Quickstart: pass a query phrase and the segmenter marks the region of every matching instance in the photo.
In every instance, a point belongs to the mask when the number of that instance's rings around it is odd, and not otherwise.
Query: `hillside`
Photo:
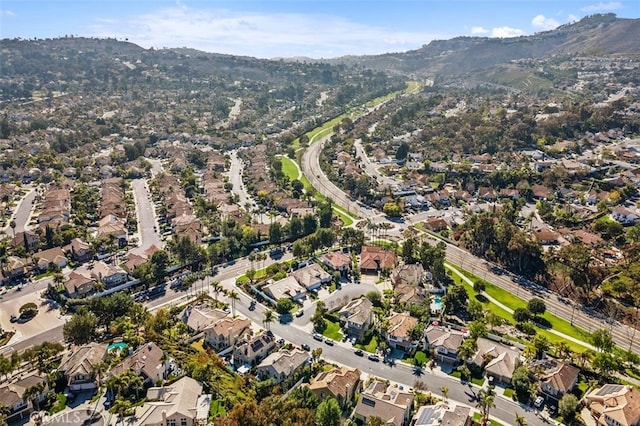
[[[561,55],[640,55],[640,19],[621,19],[612,14],[589,16],[576,23],[564,25],[556,29],[531,35],[504,39],[481,37],[459,37],[448,40],[435,40],[419,49],[402,53],[395,53],[371,56],[354,56],[338,58],[329,62],[361,66],[384,71],[434,77],[456,77],[520,59],[537,59]]]

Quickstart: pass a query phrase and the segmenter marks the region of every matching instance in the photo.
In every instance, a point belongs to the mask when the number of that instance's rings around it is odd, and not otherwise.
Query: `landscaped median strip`
[[[577,338],[553,329],[544,329],[536,327],[541,334],[552,334],[563,339],[583,347],[585,349],[597,350],[594,346]],[[445,262],[445,267],[455,274],[467,284],[473,288],[474,282],[462,272],[450,264]],[[514,310],[510,307],[497,300],[485,291],[483,295],[490,302],[509,314],[513,314]],[[565,320],[551,315],[549,318],[554,322],[566,322]],[[515,298],[522,301],[523,305],[527,305],[525,301],[512,295]],[[550,340],[557,340],[552,337]]]

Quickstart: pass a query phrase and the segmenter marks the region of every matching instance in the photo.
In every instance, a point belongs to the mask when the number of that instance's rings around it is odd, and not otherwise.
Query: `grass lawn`
[[[479,386],[483,386],[485,381],[485,378],[481,376],[479,377],[475,375],[472,375],[471,380],[472,383]]]
[[[482,416],[481,413],[477,412],[474,412],[473,417],[472,419],[477,422],[479,422],[480,421]],[[503,424],[496,421],[490,419],[490,425],[493,426],[503,426]],[[489,410],[489,414],[491,413]]]
[[[348,114],[343,114],[329,121],[325,122],[322,126],[317,127],[306,133],[311,143],[315,142],[316,139],[321,137],[331,132],[334,126],[340,123],[342,119],[348,116]],[[291,145],[295,148],[300,146],[299,138],[296,138]]]
[[[326,327],[323,333],[324,336],[337,341],[341,341],[343,336],[341,331],[340,324],[336,322],[329,320],[325,318]]]
[[[576,389],[579,393],[578,398],[581,398],[587,391],[589,387],[589,386],[588,382],[584,376],[580,375],[576,387]]]
[[[290,180],[294,180],[298,179],[298,174],[299,176],[298,169],[294,161],[288,157],[283,155],[284,156],[280,157],[282,164],[282,171]]]
[[[414,357],[416,365],[425,365],[428,360],[428,359],[427,355],[423,352],[421,351],[417,351]]]
[[[62,411],[66,408],[67,397],[62,393],[57,393],[56,396],[56,401],[53,405],[49,410],[49,414],[51,415]]]
[[[365,340],[364,344],[359,344],[353,345],[357,348],[372,353],[376,353],[378,344],[376,336],[371,336],[370,340],[367,343]]]
[[[554,315],[549,312],[545,312],[541,317],[549,323],[552,329],[585,342],[589,342],[590,338],[590,334],[586,331],[578,327],[572,326],[569,322]],[[527,302],[506,290],[499,287],[494,284],[485,281],[485,293],[512,309],[520,307],[527,308]],[[550,342],[555,343],[562,341],[566,342],[572,351],[579,353],[584,352],[587,348],[580,344],[567,340],[548,331],[547,329],[536,326],[537,333],[545,336]],[[508,312],[492,303],[486,302],[482,304],[487,309],[514,324],[512,315]],[[470,297],[475,297],[476,293],[470,285],[453,273],[451,275],[456,283],[462,283],[465,287]],[[472,281],[481,280],[481,278],[467,271],[460,271]],[[458,270],[460,269],[454,266]]]
[[[337,206],[333,205],[333,212],[341,219],[344,224],[344,226],[349,226],[354,223],[353,222],[353,221],[350,216],[349,216]]]

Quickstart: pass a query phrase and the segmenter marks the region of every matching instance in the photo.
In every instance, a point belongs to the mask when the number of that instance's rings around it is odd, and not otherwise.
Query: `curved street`
[[[630,349],[636,353],[640,353],[640,344],[635,338],[637,333],[633,328],[614,320],[607,321],[588,314],[582,307],[560,301],[551,292],[544,290],[536,290],[536,294],[530,289],[518,284],[513,281],[514,276],[506,274],[498,275],[492,272],[488,262],[450,243],[446,243],[446,257],[448,261],[479,276],[492,283],[526,300],[538,295],[543,297],[548,311],[589,332],[599,329],[608,329],[617,345],[625,350]],[[378,223],[385,222],[394,227],[388,231],[389,235],[401,238],[401,230],[396,223],[390,221],[382,214],[370,208],[362,206],[351,200],[348,195],[329,180],[320,167],[319,157],[325,142],[331,137],[332,133],[314,143],[307,149],[302,157],[301,167],[304,174],[317,191],[324,196],[330,198],[337,204],[364,219],[371,220]],[[411,216],[406,221],[411,223]],[[440,241],[433,239],[434,243]]]

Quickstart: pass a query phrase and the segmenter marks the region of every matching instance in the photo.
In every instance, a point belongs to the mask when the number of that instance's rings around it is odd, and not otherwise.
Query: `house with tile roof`
[[[92,366],[105,361],[107,353],[107,345],[93,342],[82,346],[74,347],[63,355],[60,365],[58,369],[66,378],[69,389],[73,391],[92,390],[97,389],[98,385],[95,374]]]
[[[50,265],[55,265],[61,269],[66,267],[68,260],[63,250],[59,247],[53,247],[53,248],[45,250],[40,251],[34,254],[34,257],[37,258],[37,267],[40,271],[44,271],[48,269]]]
[[[102,261],[97,261],[91,265],[84,265],[76,270],[81,273],[87,274],[94,279],[103,283],[107,289],[125,283],[129,277],[126,271],[119,266],[108,264]]]
[[[640,425],[640,392],[632,386],[615,384],[606,384],[593,390],[585,396],[591,414],[596,420],[597,426],[636,426]]]
[[[285,298],[290,298],[296,301],[304,300],[306,297],[306,289],[292,276],[288,276],[278,281],[271,282],[263,286],[262,291],[270,297],[277,301],[278,299]]]
[[[352,260],[349,254],[338,251],[334,252],[329,252],[319,257],[319,260],[325,265],[332,270],[341,272],[343,274],[347,273],[351,268],[352,264]]]
[[[317,263],[312,263],[304,267],[296,270],[292,272],[292,275],[300,285],[306,288],[307,291],[312,291],[320,288],[324,284],[330,283],[333,277],[327,272]]]
[[[204,328],[204,342],[215,350],[217,351],[221,351],[231,346],[235,345],[236,341],[242,338],[247,333],[251,334],[251,321],[245,318],[233,317],[226,316],[213,322],[212,324]]]
[[[82,263],[89,261],[93,258],[93,251],[88,243],[79,238],[74,238],[67,246],[63,247],[63,249],[67,255],[68,255],[75,261]]]
[[[413,317],[407,312],[403,312],[399,313],[393,313],[388,319],[389,328],[383,332],[383,336],[388,342],[390,348],[397,349],[401,349],[405,351],[409,351],[417,346],[418,342],[414,340],[411,335],[411,331],[419,322],[418,318]]]
[[[550,358],[547,358],[530,363],[530,369],[539,377],[540,383],[540,389],[542,393],[551,398],[558,400],[565,394],[573,390],[577,383],[580,370],[576,367],[564,362]]]
[[[361,374],[360,370],[343,366],[337,367],[331,370],[321,372],[311,380],[308,386],[311,391],[321,400],[329,398],[333,398],[337,400],[342,408],[350,405],[354,397],[361,389],[362,383],[360,378]]]
[[[65,275],[63,284],[65,288],[66,295],[71,298],[86,296],[94,291],[96,287],[96,281],[89,273],[76,270]]]
[[[153,384],[164,378],[166,369],[164,359],[164,351],[151,341],[142,345],[109,371],[110,376],[123,374],[130,369],[143,378],[144,383],[148,383]]]
[[[310,354],[303,350],[297,348],[290,350],[283,350],[271,353],[256,366],[256,376],[263,380],[270,379],[274,379],[275,383],[279,384],[285,382],[289,383],[295,380],[296,373],[301,371],[305,366],[309,365]]]
[[[8,409],[6,420],[10,422],[14,420],[25,418],[33,411],[38,409],[37,405],[43,402],[54,389],[50,387],[45,375],[35,371],[15,376],[7,382],[0,385],[0,405]],[[26,394],[29,389],[35,389],[36,386],[41,388],[40,393],[30,401]],[[32,404],[36,404],[35,408]]]
[[[454,364],[458,362],[457,350],[464,340],[466,334],[462,331],[448,326],[437,324],[430,324],[425,331],[425,347],[432,350],[438,362]]]
[[[276,341],[275,336],[269,331],[264,332],[264,333],[250,337],[246,337],[238,340],[234,346],[233,351],[233,360],[235,365],[256,365],[269,355],[276,348]]]
[[[228,313],[219,309],[215,309],[211,306],[207,304],[203,304],[201,305],[189,305],[180,313],[179,318],[186,324],[190,331],[200,332],[212,326],[217,321],[228,316]]]
[[[365,297],[362,297],[351,301],[338,312],[340,324],[346,330],[346,334],[350,337],[355,337],[358,341],[363,338],[365,333],[369,328],[373,322],[373,306],[371,301]]]
[[[385,424],[393,426],[405,426],[409,424],[410,417],[413,404],[413,394],[395,387],[388,385],[383,382],[377,380],[373,380],[362,393],[358,402],[354,410],[354,418],[364,423],[371,417],[377,417],[383,420]]]
[[[363,246],[361,252],[359,266],[362,273],[367,274],[376,274],[380,271],[393,269],[397,263],[397,255],[393,252],[378,246]]]
[[[439,426],[443,425],[450,426],[472,426],[471,409],[468,407],[464,407],[451,402],[440,402],[433,405],[425,405],[420,407],[414,415],[411,422],[411,426]]]
[[[133,421],[135,425],[156,426],[203,426],[207,424],[212,395],[203,394],[203,385],[190,377],[186,376],[171,384],[161,387],[153,387],[148,389],[146,397],[147,401],[141,407],[137,407]]]
[[[487,338],[479,337],[477,340],[477,351],[471,362],[483,369],[487,377],[492,377],[497,381],[504,383],[510,383],[515,370],[521,363],[521,358],[520,353],[517,349],[506,346]]]

